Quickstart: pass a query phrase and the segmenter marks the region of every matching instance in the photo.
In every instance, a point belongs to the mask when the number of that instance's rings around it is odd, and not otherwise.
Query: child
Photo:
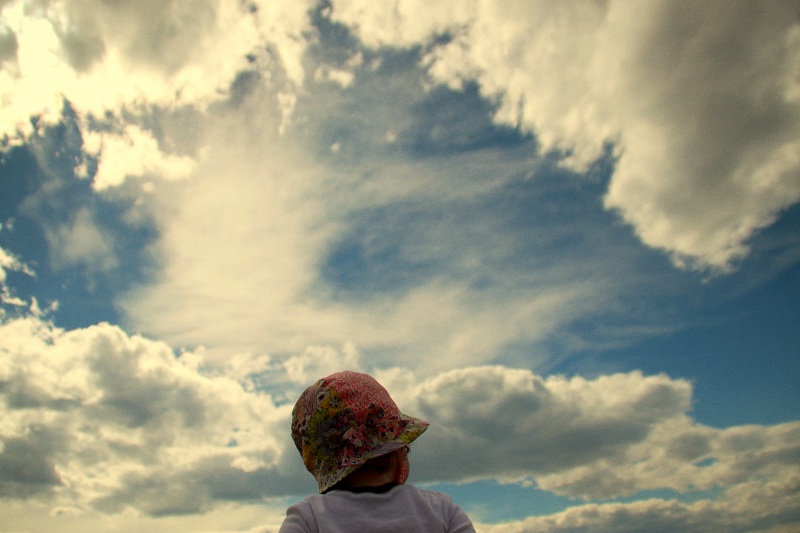
[[[413,532],[474,533],[473,525],[465,513],[444,494],[421,489],[405,484],[409,473],[408,446],[428,428],[427,422],[402,414],[385,389],[373,378],[365,374],[343,371],[319,380],[301,395],[293,409],[292,436],[306,467],[318,481],[319,492],[288,508],[280,533],[311,532]]]

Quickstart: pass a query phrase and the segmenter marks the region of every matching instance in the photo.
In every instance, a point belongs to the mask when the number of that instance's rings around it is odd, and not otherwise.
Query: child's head
[[[316,477],[320,493],[328,490],[371,459],[383,456],[405,447],[425,431],[428,426],[427,422],[402,414],[384,387],[369,375],[355,372],[343,371],[321,379],[311,386],[300,396],[293,410],[292,425],[292,436],[306,467]]]

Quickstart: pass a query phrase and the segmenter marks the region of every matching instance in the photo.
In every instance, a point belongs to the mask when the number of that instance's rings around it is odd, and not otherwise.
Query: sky
[[[316,490],[289,436],[291,408],[301,391],[320,377],[346,368],[371,373],[389,390],[403,411],[432,423],[412,448],[410,483],[447,493],[469,514],[480,533],[609,531],[788,532],[800,529],[800,11],[797,1],[727,1],[317,0],[0,0],[0,532],[260,533],[277,531],[287,506]]]

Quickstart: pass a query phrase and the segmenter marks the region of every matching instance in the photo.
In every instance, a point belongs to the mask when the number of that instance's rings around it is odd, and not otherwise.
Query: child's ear
[[[400,462],[396,471],[396,475],[394,481],[399,484],[403,484],[407,481],[409,474],[409,463],[407,457],[403,454],[397,458]]]

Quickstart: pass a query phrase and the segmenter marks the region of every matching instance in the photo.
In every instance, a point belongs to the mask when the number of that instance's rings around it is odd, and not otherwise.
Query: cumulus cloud
[[[277,407],[268,394],[247,393],[240,383],[229,378],[204,374],[201,370],[202,361],[193,353],[175,354],[165,344],[126,334],[114,326],[102,324],[82,330],[61,331],[33,317],[9,321],[0,326],[0,384],[4,417],[0,425],[2,486],[3,497],[39,496],[54,505],[78,509],[93,508],[113,513],[129,508],[153,515],[201,512],[215,500],[228,501],[253,500],[291,490],[297,470],[291,467],[286,457],[288,437],[273,429],[287,427],[289,412],[286,407]]]
[[[495,475],[507,480],[520,481],[557,472],[561,473],[598,461],[627,462],[624,458],[629,448],[643,442],[655,427],[683,414],[689,409],[691,390],[689,383],[664,376],[643,376],[637,373],[604,376],[592,381],[578,377],[570,379],[555,376],[544,379],[526,370],[513,370],[502,367],[477,367],[450,371],[428,380],[416,390],[418,400],[413,404],[422,417],[431,420],[430,438],[436,441],[431,447],[442,454],[427,459],[434,463],[451,464],[451,475],[460,478],[468,471],[476,478]],[[460,458],[458,462],[446,461],[445,457],[454,454]],[[448,467],[442,466],[440,475],[447,475]],[[618,496],[614,491],[598,497]],[[491,454],[484,453],[488,447],[496,451]],[[433,466],[426,463],[423,471]],[[581,495],[577,490],[569,495]]]
[[[499,525],[480,525],[476,528],[483,533],[526,533],[530,532],[569,533],[596,531],[636,532],[641,531],[668,532],[677,530],[692,533],[713,530],[723,530],[733,532],[767,531],[777,533],[787,533],[795,530],[798,524],[796,513],[798,504],[796,480],[783,479],[777,482],[757,482],[737,493],[716,502],[703,501],[687,503],[676,500],[652,499],[630,503],[614,503],[577,506],[550,516],[532,517],[522,521]]]
[[[297,69],[303,49],[301,36],[308,23],[306,3],[279,4],[254,2],[245,3],[208,0],[153,2],[39,2],[16,0],[1,6],[6,35],[5,55],[15,57],[6,61],[0,74],[4,81],[3,102],[0,124],[4,133],[13,134],[17,128],[25,128],[29,116],[42,113],[54,102],[53,114],[59,112],[58,99],[64,97],[82,111],[100,116],[105,112],[143,103],[168,107],[183,104],[206,106],[224,94],[239,72],[247,68],[250,53],[260,57],[267,46],[272,46],[295,84],[302,82],[302,70]]]
[[[43,129],[75,114],[75,124],[84,143],[84,158],[73,165],[77,176],[92,177],[98,192],[121,185],[127,176],[173,179],[189,177],[196,164],[197,151],[177,154],[163,130],[155,131],[153,115],[182,109],[200,113],[215,103],[227,99],[241,73],[268,68],[276,75],[262,81],[282,86],[285,101],[290,101],[305,79],[301,59],[307,46],[308,12],[312,3],[236,2],[205,0],[154,2],[68,2],[15,0],[0,5],[0,97],[0,133],[12,144],[27,143]]]
[[[432,426],[414,450],[415,475],[421,480],[446,479],[453,481],[491,477],[507,482],[535,483],[538,487],[568,497],[602,501],[629,497],[645,492],[667,489],[683,494],[702,494],[696,503],[657,499],[632,503],[614,503],[579,506],[549,517],[530,518],[526,522],[486,529],[490,531],[586,531],[630,527],[630,531],[663,527],[667,531],[684,522],[688,531],[702,531],[704,522],[729,526],[744,531],[782,525],[788,531],[796,521],[798,468],[800,426],[796,423],[768,426],[741,426],[722,429],[701,425],[690,419],[691,385],[686,381],[634,373],[603,376],[594,379],[535,376],[530,371],[497,367],[459,369],[422,380],[401,368],[379,374],[403,409],[430,421]],[[752,496],[756,498],[753,507],[742,503]]]
[[[313,346],[306,349],[302,354],[290,357],[283,364],[287,378],[293,383],[300,385],[310,385],[318,379],[336,372],[343,368],[355,371],[362,371],[359,354],[353,343],[347,343],[341,351],[325,346]]]
[[[699,425],[688,415],[691,405],[691,383],[662,376],[645,376],[638,372],[601,376],[592,380],[554,376],[542,378],[526,370],[516,370],[503,367],[476,367],[450,371],[424,381],[413,389],[417,401],[408,396],[403,399],[412,407],[401,407],[430,421],[430,451],[423,450],[420,470],[453,479],[496,477],[501,480],[520,482],[534,478],[540,487],[558,494],[590,500],[628,497],[648,490],[665,489],[686,492],[740,484],[756,479],[797,476],[797,439],[800,429],[796,423],[768,427],[748,426],[720,429]]]
[[[104,134],[97,132],[87,131],[83,139],[88,153],[99,158],[98,168],[94,177],[93,186],[98,191],[122,184],[127,176],[141,177],[149,175],[169,180],[186,178],[190,175],[196,164],[191,157],[166,154],[161,150],[152,134],[134,125],[128,125],[122,135]]]
[[[66,332],[33,317],[6,321],[0,328],[0,394],[3,416],[0,425],[0,491],[4,500],[28,497],[31,505],[46,505],[72,515],[131,512],[154,517],[209,513],[230,503],[240,504],[310,491],[313,484],[288,436],[288,418],[294,399],[309,382],[300,383],[294,368],[273,365],[264,372],[272,385],[254,389],[245,385],[249,372],[236,381],[205,366],[200,353],[175,354],[166,344],[127,334],[106,324]],[[425,482],[495,479],[508,483],[537,484],[541,489],[586,500],[612,500],[650,490],[669,489],[681,493],[708,494],[693,503],[663,500],[582,505],[549,517],[534,517],[514,525],[484,527],[488,531],[525,531],[541,527],[546,531],[576,531],[620,523],[657,526],[672,518],[696,530],[703,520],[729,520],[741,530],[760,524],[783,525],[791,523],[798,478],[798,423],[718,429],[697,424],[690,419],[691,386],[687,381],[635,373],[601,376],[594,379],[537,376],[528,370],[499,367],[471,367],[423,377],[407,369],[387,369],[378,374],[404,411],[431,421],[431,429],[414,445],[414,479]],[[352,346],[338,355],[339,365],[353,364]]]
[[[454,6],[441,2],[394,1],[392,9],[364,1],[335,1],[332,17],[352,28],[368,46],[411,46],[447,35],[447,44],[432,47],[427,63],[434,79],[460,88],[465,81],[477,80],[484,95],[501,99],[496,120],[531,128],[544,151],[555,150],[568,154],[565,163],[583,169],[601,153],[605,142],[613,142],[620,158],[605,199],[607,208],[617,210],[646,244],[667,251],[678,266],[726,270],[747,253],[747,239],[756,231],[771,224],[782,211],[800,200],[800,142],[797,73],[800,37],[794,2],[764,3],[753,2],[686,4],[656,1],[640,7],[626,2],[497,2],[475,0]]]
[[[685,494],[702,494],[694,502],[657,498],[629,503],[596,503],[575,506],[556,515],[529,518],[521,522],[478,528],[493,532],[622,530],[627,531],[705,531],[709,527],[737,531],[769,530],[788,531],[797,526],[798,486],[800,479],[800,423],[771,426],[742,426],[720,429],[696,424],[689,416],[692,386],[686,381],[637,373],[608,375],[592,379],[537,376],[528,371],[498,367],[457,369],[417,383],[406,372],[384,373],[390,388],[393,380],[405,385],[401,408],[431,421],[431,428],[415,447],[413,467],[421,480],[494,478],[504,482],[533,483],[540,488],[564,496],[589,500],[612,500],[665,489]]]

